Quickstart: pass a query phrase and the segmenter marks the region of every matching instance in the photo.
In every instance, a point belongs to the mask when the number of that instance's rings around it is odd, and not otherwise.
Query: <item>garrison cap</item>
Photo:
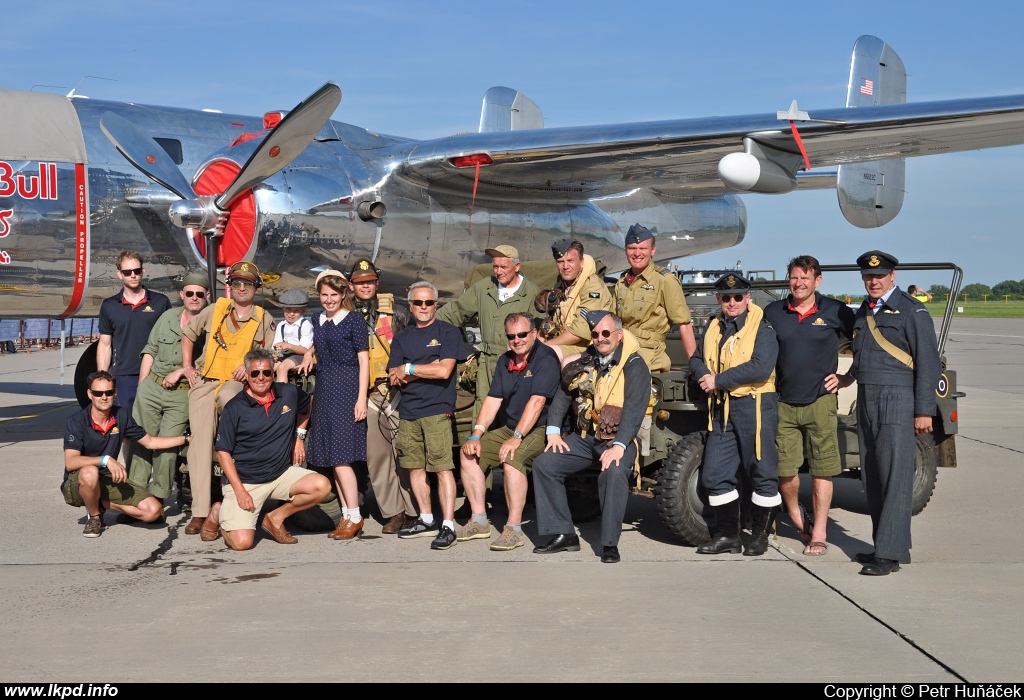
[[[551,246],[553,257],[556,261],[562,258],[568,251],[573,241],[569,239],[563,239],[552,244]]]
[[[355,261],[350,271],[348,278],[350,283],[362,282],[379,279],[379,272],[371,261],[365,258]]]
[[[194,272],[185,276],[181,283],[181,287],[192,286],[196,285],[201,286],[205,289],[209,290],[209,282],[207,276],[198,272]]]
[[[871,250],[856,258],[862,274],[886,274],[895,269],[899,262],[894,256],[877,250]]]
[[[500,245],[493,248],[486,249],[485,252],[488,256],[495,258],[504,257],[518,260],[520,256],[517,248],[510,245]]]
[[[715,287],[716,293],[728,293],[735,292],[739,293],[751,291],[751,282],[741,275],[734,273],[730,273],[720,277],[715,283]]]
[[[241,261],[231,266],[227,275],[227,280],[247,279],[255,283],[262,283],[259,269],[254,263],[247,261]]]
[[[295,288],[286,291],[279,297],[278,301],[281,307],[306,307],[309,303],[309,298],[307,292],[301,289]]]
[[[605,317],[609,316],[611,312],[599,309],[594,310],[590,310],[583,308],[580,312],[581,317],[587,322],[592,331]]]
[[[644,242],[644,241],[651,240],[655,237],[650,230],[637,222],[630,227],[625,237],[625,243],[626,245]]]

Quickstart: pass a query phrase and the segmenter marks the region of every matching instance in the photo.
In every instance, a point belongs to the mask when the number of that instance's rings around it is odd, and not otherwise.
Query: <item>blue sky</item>
[[[116,80],[85,79],[77,91],[90,97],[254,114],[294,105],[327,79],[339,83],[345,96],[334,118],[387,133],[427,139],[477,129],[481,96],[491,85],[507,85],[528,94],[544,110],[547,127],[773,112],[798,99],[802,108],[838,107],[844,103],[851,48],[858,35],[869,33],[886,40],[900,55],[908,70],[908,102],[1024,92],[1024,46],[1019,37],[1024,11],[1014,3],[799,3],[795,4],[573,1],[439,2],[174,2],[41,2],[5,6],[0,52],[0,86],[66,92],[88,74]],[[808,252],[827,262],[851,261],[868,248],[882,248],[905,260],[952,260],[964,267],[968,283],[1024,278],[1020,221],[1024,172],[1024,146],[908,160],[906,200],[897,220],[877,230],[860,230],[846,223],[832,191],[746,197],[749,234],[741,246],[691,259],[695,266],[720,267],[742,260],[747,268],[783,269],[791,255]],[[825,282],[827,291],[856,291],[856,280]],[[945,283],[945,276],[901,278],[902,283]]]

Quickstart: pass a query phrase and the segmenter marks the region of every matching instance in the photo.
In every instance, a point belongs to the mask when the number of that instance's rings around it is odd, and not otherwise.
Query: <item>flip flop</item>
[[[812,516],[808,513],[803,505],[798,503],[798,510],[800,514],[803,525],[802,529],[797,528],[801,538],[805,543],[809,543],[812,537],[814,524]]]
[[[802,553],[805,556],[824,556],[828,550],[829,544],[825,542],[810,542],[805,547]],[[807,551],[813,548],[816,549],[824,549],[824,551],[817,552],[815,551]]]

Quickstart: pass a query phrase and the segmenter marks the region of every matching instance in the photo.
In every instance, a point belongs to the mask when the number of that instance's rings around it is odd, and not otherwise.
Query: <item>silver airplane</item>
[[[261,118],[0,89],[0,316],[96,316],[102,299],[121,288],[112,263],[119,250],[136,249],[145,256],[149,287],[167,292],[188,272],[205,269],[212,275],[240,259],[254,260],[264,273],[264,292],[270,302],[290,287],[310,287],[319,270],[346,269],[359,257],[372,258],[383,272],[382,288],[396,292],[416,279],[432,280],[447,296],[461,291],[466,270],[486,260],[483,250],[503,242],[516,245],[524,259],[548,260],[553,239],[576,237],[612,271],[625,269],[623,232],[636,221],[656,232],[658,260],[667,260],[737,245],[747,233],[742,193],[783,194],[797,189],[836,188],[841,212],[855,227],[879,227],[897,216],[904,198],[905,158],[1024,143],[1024,95],[906,104],[906,74],[902,61],[888,45],[873,36],[861,36],[854,47],[845,108],[801,111],[795,101],[784,113],[546,129],[541,110],[527,96],[506,87],[491,88],[484,97],[479,132],[419,142],[329,120],[341,100],[340,88],[329,82],[291,111],[269,112]],[[217,264],[207,267],[207,251]]]

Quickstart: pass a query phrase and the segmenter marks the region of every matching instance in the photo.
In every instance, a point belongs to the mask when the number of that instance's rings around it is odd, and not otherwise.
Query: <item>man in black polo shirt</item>
[[[145,486],[129,481],[125,467],[116,460],[124,439],[134,440],[147,449],[171,449],[186,444],[185,436],[153,437],[133,421],[127,409],[115,404],[116,379],[106,371],[98,371],[87,376],[87,391],[91,404],[67,419],[64,440],[64,472],[61,489],[67,503],[74,507],[87,507],[88,519],[83,535],[88,538],[100,537],[103,528],[102,517],[104,509],[111,508],[145,522],[154,522],[163,516],[162,504],[147,491]]]
[[[227,403],[219,421],[215,446],[223,474],[224,501],[213,505],[199,533],[203,541],[214,541],[222,532],[228,546],[237,551],[247,550],[253,546],[259,513],[268,498],[286,502],[264,516],[260,527],[280,544],[293,544],[299,541],[284,528],[284,521],[293,514],[318,505],[331,490],[331,484],[323,475],[297,466],[305,461],[304,442],[310,409],[309,396],[290,383],[274,383],[274,357],[268,350],[257,348],[244,355],[247,387]]]
[[[544,451],[548,407],[560,383],[560,363],[554,350],[537,341],[538,334],[530,315],[517,311],[507,315],[504,324],[510,350],[499,357],[490,386],[473,430],[463,446],[460,455],[461,479],[472,510],[472,519],[457,532],[458,541],[491,538],[490,524],[486,514],[486,472],[500,465],[504,466],[504,488],[509,517],[501,535],[489,548],[494,551],[508,551],[524,545],[526,541],[521,525],[528,487],[527,475],[536,456]],[[484,428],[493,422],[503,404],[507,415],[506,425],[486,433]]]
[[[131,250],[120,252],[115,261],[118,277],[122,280],[123,288],[119,293],[104,300],[101,305],[99,316],[99,343],[97,349],[97,369],[111,372],[120,386],[120,402],[131,414],[139,380],[141,364],[141,353],[148,340],[151,330],[161,315],[172,307],[166,295],[147,290],[142,283],[145,270],[141,254]]]
[[[852,334],[855,313],[842,302],[823,296],[816,291],[822,280],[819,262],[813,256],[803,255],[791,260],[788,267],[790,297],[767,305],[764,316],[775,330],[779,345],[776,382],[779,399],[779,422],[776,440],[779,456],[779,490],[792,521],[806,543],[802,553],[807,556],[821,556],[827,552],[826,525],[833,489],[832,478],[842,473],[837,438],[837,394],[840,382],[836,374],[841,340],[848,344]],[[812,478],[813,519],[799,503],[799,471],[806,458]]]
[[[436,535],[430,544],[432,549],[448,549],[456,544],[454,509],[456,487],[452,454],[452,421],[457,393],[455,367],[467,357],[461,333],[455,326],[435,318],[437,290],[430,282],[418,281],[410,285],[408,298],[414,323],[399,331],[393,338],[388,366],[390,384],[402,388],[401,413],[395,447],[400,466],[409,470],[411,487],[421,514],[415,522],[399,531],[398,538],[407,539]],[[431,491],[426,472],[436,473],[443,519],[440,527],[432,514]]]

